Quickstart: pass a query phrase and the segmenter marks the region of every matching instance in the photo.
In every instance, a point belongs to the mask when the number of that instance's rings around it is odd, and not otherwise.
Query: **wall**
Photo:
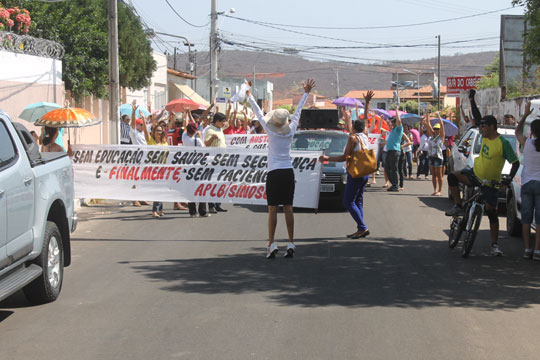
[[[503,121],[504,114],[512,114],[518,122],[524,112],[526,103],[530,100],[540,98],[540,95],[538,95],[527,97],[523,97],[502,101],[500,101],[501,97],[501,92],[500,88],[494,88],[490,89],[486,89],[478,90],[475,99],[480,111],[483,116],[488,115],[494,115],[501,124]],[[470,110],[470,102],[468,98],[468,92],[461,91],[460,100],[464,110],[466,112]]]
[[[140,90],[134,90],[134,91],[127,89],[125,98],[124,99],[126,103],[130,103],[134,100],[137,100],[137,103],[146,106],[150,100],[152,109],[152,110],[161,109],[168,103],[168,92],[167,69],[167,59],[166,55],[154,52],[153,57],[156,62],[157,68],[152,77],[150,86],[147,87]]]

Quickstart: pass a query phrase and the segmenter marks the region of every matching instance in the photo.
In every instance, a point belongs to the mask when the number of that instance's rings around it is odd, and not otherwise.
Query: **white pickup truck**
[[[8,115],[0,110],[0,301],[21,289],[32,303],[40,304],[54,301],[59,296],[62,286],[64,266],[68,266],[71,261],[70,232],[75,230],[77,223],[77,216],[74,210],[74,198],[73,175],[71,161],[65,152],[49,153],[40,153],[37,144],[24,126],[12,122]]]

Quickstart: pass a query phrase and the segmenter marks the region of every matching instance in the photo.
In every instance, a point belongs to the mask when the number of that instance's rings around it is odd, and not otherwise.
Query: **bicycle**
[[[462,246],[462,257],[466,259],[472,249],[485,208],[485,202],[482,196],[482,187],[487,186],[500,187],[501,184],[497,181],[482,180],[476,177],[477,182],[481,185],[473,186],[466,186],[464,190],[464,196],[467,196],[463,201],[464,211],[463,215],[457,215],[452,217],[449,235],[449,246],[451,249],[455,248],[460,240],[464,231],[466,234]]]

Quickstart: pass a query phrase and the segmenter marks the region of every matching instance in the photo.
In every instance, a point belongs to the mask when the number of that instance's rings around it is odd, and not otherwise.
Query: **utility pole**
[[[336,78],[337,94],[337,98],[341,97],[340,96],[340,91],[339,74],[339,68],[336,68]]]
[[[212,102],[213,98],[215,97],[216,89],[215,87],[218,74],[218,49],[217,26],[217,19],[218,15],[217,10],[217,0],[211,0],[211,19],[210,42],[210,63],[211,61],[210,70],[210,97],[209,101]]]
[[[438,38],[438,60],[437,79],[437,107],[440,112],[440,84],[441,80],[440,65],[440,60],[441,54],[440,56],[441,46],[441,36],[439,35],[435,36]]]
[[[108,0],[108,20],[109,30],[108,34],[109,52],[109,82],[110,86],[109,99],[109,144],[119,144],[119,69],[118,46],[118,17],[117,0]]]
[[[173,65],[173,69],[176,70],[177,60],[177,49],[178,48],[174,47],[174,54]]]

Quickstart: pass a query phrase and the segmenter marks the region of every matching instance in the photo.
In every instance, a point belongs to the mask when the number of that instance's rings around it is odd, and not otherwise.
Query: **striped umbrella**
[[[50,111],[37,120],[35,124],[37,126],[44,126],[60,128],[76,128],[96,125],[102,122],[93,115],[93,114],[82,108],[73,108],[66,106],[66,107]]]

